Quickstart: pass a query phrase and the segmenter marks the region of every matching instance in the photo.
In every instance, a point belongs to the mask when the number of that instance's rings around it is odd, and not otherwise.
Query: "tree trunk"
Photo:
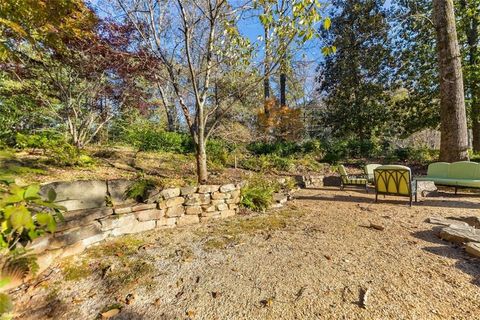
[[[269,99],[271,94],[270,91],[270,77],[271,59],[270,36],[270,29],[268,26],[264,26],[265,47],[264,66],[264,96],[265,102]],[[268,15],[269,9],[269,8],[264,8],[264,13]],[[268,113],[268,110],[265,110],[266,113]]]
[[[468,160],[468,140],[462,69],[457,37],[453,4],[453,0],[433,0],[433,19],[435,24],[437,41],[437,50],[440,78],[441,134],[440,161],[452,162],[463,160]]]
[[[473,150],[476,152],[480,152],[480,84],[478,81],[479,77],[474,73],[479,63],[479,56],[480,54],[478,48],[479,40],[479,34],[478,30],[480,19],[479,15],[472,15],[469,17],[468,26],[466,32],[467,33],[468,53],[469,78],[467,80],[468,91],[470,95],[471,103],[471,114],[472,130]]]
[[[282,59],[281,64],[280,84],[280,105],[281,107],[285,107],[287,105],[286,96],[286,72],[285,59]]]
[[[196,155],[197,169],[197,173],[198,183],[201,184],[206,184],[208,180],[207,158],[206,151],[206,144],[204,140],[204,139],[199,137],[199,141],[196,145]]]
[[[178,116],[176,110],[177,112],[175,105],[165,105],[167,120],[167,130],[170,132],[177,132],[178,130],[178,125],[177,118]]]
[[[166,96],[166,93],[164,89],[161,85],[158,85],[160,96],[164,105],[167,119],[167,130],[170,132],[174,132],[178,131],[178,120],[177,122],[178,117],[177,112],[175,105],[171,103],[170,99]]]

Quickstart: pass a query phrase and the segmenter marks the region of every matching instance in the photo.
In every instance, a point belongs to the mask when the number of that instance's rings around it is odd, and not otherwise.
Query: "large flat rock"
[[[417,195],[419,195],[423,197],[426,197],[430,195],[434,195],[438,190],[436,186],[433,181],[416,181],[417,191]]]
[[[122,179],[116,179],[114,180],[108,180],[107,183],[108,192],[110,196],[110,198],[114,205],[118,205],[126,203],[131,203],[135,202],[131,199],[128,199],[126,195],[127,190],[129,189],[134,182],[128,180]]]
[[[105,198],[107,194],[107,185],[106,181],[94,180],[92,181],[83,181],[61,182],[55,182],[43,185],[40,192],[42,196],[46,197],[49,189],[53,189],[57,195],[55,202],[60,205],[64,206],[69,211],[105,207],[106,203]]]
[[[465,227],[466,226],[451,225],[453,226],[446,227],[441,230],[439,235],[441,239],[455,243],[460,244],[471,242],[480,242],[480,229],[476,229],[469,226]]]
[[[432,224],[444,226],[451,226],[453,225],[467,227],[470,225],[467,223],[462,221],[444,218],[442,217],[431,217],[427,219],[427,223],[428,222]]]
[[[466,244],[465,249],[467,253],[475,257],[476,257],[480,258],[480,243],[476,242],[470,242]]]
[[[460,221],[462,221],[475,228],[480,229],[480,217],[478,216],[472,216],[468,217],[454,218]]]

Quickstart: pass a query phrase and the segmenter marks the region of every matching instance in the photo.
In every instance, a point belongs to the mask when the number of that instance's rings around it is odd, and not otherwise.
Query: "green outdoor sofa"
[[[454,187],[456,195],[459,188],[480,188],[480,164],[475,162],[464,161],[460,162],[450,163],[443,162],[433,163],[428,166],[427,176],[418,177],[414,180],[418,181],[433,181],[437,185]]]

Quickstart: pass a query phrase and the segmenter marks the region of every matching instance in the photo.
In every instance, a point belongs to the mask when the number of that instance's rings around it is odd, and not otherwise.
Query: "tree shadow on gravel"
[[[52,300],[46,301],[40,305],[35,308],[29,310],[23,313],[19,313],[14,319],[22,319],[26,316],[33,317],[39,319],[47,318],[50,319],[56,319],[66,312],[70,307],[65,301],[58,299],[54,299]]]
[[[321,194],[318,194],[313,196],[295,196],[296,201],[297,200],[323,201],[336,201],[350,203],[366,203],[371,204],[375,203],[374,197],[368,198],[370,197],[364,197],[349,195],[341,195],[325,196]],[[406,200],[398,200],[396,199],[379,197],[379,203],[386,203],[391,204],[404,205],[408,204]]]
[[[296,195],[295,199],[299,200],[322,201],[337,201],[351,203],[351,202],[360,203],[369,203],[367,204],[375,203],[375,194],[370,193],[369,196],[344,195],[332,195],[332,196],[319,193],[318,195],[306,196]],[[458,208],[475,210],[480,209],[480,203],[476,203],[468,201],[461,201],[445,199],[445,200],[423,198],[422,201],[417,202],[413,202],[413,207],[428,207],[451,208]],[[388,196],[384,197],[379,194],[378,200],[378,204],[408,205],[408,198],[401,198]],[[328,191],[332,191],[332,189],[318,189],[310,189],[308,190]],[[351,192],[356,190],[347,190]],[[362,193],[366,195],[365,191]],[[471,199],[471,196],[467,197]]]
[[[434,227],[433,230],[420,231],[411,233],[411,235],[417,238],[428,242],[437,244],[442,246],[433,246],[423,247],[422,250],[432,254],[456,260],[455,267],[473,278],[471,282],[473,284],[480,287],[480,266],[479,259],[468,256],[461,246],[450,243],[440,239],[437,235],[441,227]]]
[[[145,319],[144,316],[136,312],[132,311],[121,311],[118,315],[111,318],[113,320],[141,320]]]

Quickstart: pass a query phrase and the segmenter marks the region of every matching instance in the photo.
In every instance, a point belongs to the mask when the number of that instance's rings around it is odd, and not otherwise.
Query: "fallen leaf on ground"
[[[270,307],[273,303],[273,298],[268,298],[260,301],[261,306],[265,308],[266,307]]]
[[[105,312],[101,313],[102,318],[108,319],[120,313],[120,309],[116,308],[114,309],[112,309]]]
[[[135,294],[130,293],[128,294],[127,295],[125,299],[125,303],[128,305],[132,304],[135,300],[136,298]]]
[[[296,297],[295,301],[298,301],[300,299],[304,292],[306,288],[307,287],[303,287],[296,293]]]

